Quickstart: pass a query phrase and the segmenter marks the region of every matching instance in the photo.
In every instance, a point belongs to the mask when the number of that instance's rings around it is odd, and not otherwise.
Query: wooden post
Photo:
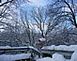
[[[1,2],[1,0],[0,0],[0,4]]]

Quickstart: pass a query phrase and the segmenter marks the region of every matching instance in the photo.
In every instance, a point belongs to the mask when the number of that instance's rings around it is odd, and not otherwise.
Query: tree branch
[[[1,4],[0,7],[6,4],[13,2],[15,0],[10,0],[12,1],[7,1]]]

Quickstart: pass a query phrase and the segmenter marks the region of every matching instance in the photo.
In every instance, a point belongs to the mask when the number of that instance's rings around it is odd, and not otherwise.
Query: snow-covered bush
[[[71,59],[70,61],[77,61],[77,50],[72,54]]]
[[[52,59],[55,61],[65,61],[65,57],[64,59],[63,55],[56,53],[52,55]]]
[[[52,55],[52,58],[48,57],[40,58],[42,59],[38,59],[35,61],[66,61],[66,60],[63,56],[63,55],[56,53]]]

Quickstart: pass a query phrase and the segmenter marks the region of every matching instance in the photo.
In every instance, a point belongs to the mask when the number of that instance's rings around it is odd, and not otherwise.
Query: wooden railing
[[[22,54],[23,53],[28,54],[26,53],[31,53],[31,57],[27,59],[28,60],[31,60],[32,57],[33,60],[34,56],[34,55],[38,55],[38,57],[40,57],[40,53],[39,50],[31,46],[25,46],[23,47],[0,47],[0,55],[5,54],[10,55],[8,54],[12,55],[19,54],[18,52],[20,52]],[[22,58],[19,60],[26,60],[26,59],[22,59]],[[13,54],[13,52],[14,52],[14,53]],[[18,53],[15,53],[16,52]],[[26,58],[26,57],[25,56],[25,58]]]
[[[0,4],[1,2],[1,0],[0,0]]]
[[[42,56],[43,57],[49,57],[47,56],[51,57],[53,57],[51,56],[55,53],[58,53],[62,55],[67,59],[70,59],[74,51],[64,50],[51,50],[45,49],[41,49],[41,51],[40,51],[37,49],[31,46],[26,46],[22,47],[0,47],[0,54],[4,54],[15,51],[16,52],[26,53],[29,52],[34,55],[38,55],[38,57]],[[32,58],[34,57],[32,56],[31,56]]]
[[[51,56],[55,53],[58,53],[62,55],[67,59],[70,59],[74,51],[70,51],[60,50],[52,50],[42,49],[41,51],[44,57],[48,56],[51,57],[53,57]]]

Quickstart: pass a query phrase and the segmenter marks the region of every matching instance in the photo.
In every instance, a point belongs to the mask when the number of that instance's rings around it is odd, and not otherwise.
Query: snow
[[[77,49],[72,55],[71,60],[69,61],[77,61]]]
[[[39,38],[40,41],[46,41],[46,39],[44,38]]]
[[[61,45],[57,46],[54,45],[50,46],[46,46],[41,49],[55,50],[71,51],[75,51],[74,52],[71,57],[71,59],[65,59],[64,56],[58,53],[54,53],[52,56],[52,58],[48,57],[40,58],[41,59],[36,58],[36,61],[77,61],[77,45],[72,45],[68,46],[64,45]],[[0,61],[12,61],[17,60],[30,58],[31,56],[31,54],[29,53],[26,54],[22,53],[24,54],[20,54],[10,55],[5,55],[7,54],[0,55]],[[4,46],[0,46],[0,49],[20,49],[21,47],[21,49],[25,48],[29,48],[34,50],[38,52],[39,52],[38,49],[35,48],[31,46],[17,47]]]
[[[49,57],[45,57],[45,58],[38,59],[35,61],[53,61],[53,59]]]
[[[10,48],[10,46],[0,46],[1,50],[3,48]]]
[[[26,59],[30,57],[31,56],[30,52],[29,54],[21,54],[9,55],[5,55],[7,54],[0,55],[0,61],[10,61],[22,59]],[[26,49],[28,48],[33,50],[39,53],[40,53],[38,49],[31,46],[27,46],[17,47],[3,46],[0,46],[0,51],[3,50],[15,50],[13,49],[18,50],[23,49],[21,50]]]
[[[52,56],[52,60],[55,61],[77,61],[77,45],[72,45],[68,46],[64,45],[61,45],[57,46],[54,45],[50,46],[46,46],[41,49],[50,50],[56,50],[69,51],[74,51],[74,52],[71,57],[71,59],[66,59],[61,55],[57,53],[53,54]]]
[[[52,58],[48,57],[43,58],[35,60],[38,61],[65,61],[65,58],[61,55],[57,53],[53,54]]]
[[[54,46],[56,45],[52,45],[50,46],[46,46],[41,49],[53,50],[58,50],[69,51],[73,51],[77,50],[77,45],[72,45],[68,46],[64,45]]]
[[[23,53],[23,54],[10,55],[5,55],[7,54],[0,55],[0,61],[11,61],[23,59],[27,59],[31,57],[31,54],[30,53],[26,54]]]
[[[68,59],[66,60],[64,61],[71,61]]]
[[[4,46],[0,46],[0,49],[26,49],[27,48],[32,49],[38,52],[39,53],[40,53],[38,49],[31,46],[28,46],[16,47]]]
[[[55,61],[65,61],[65,59],[63,55],[56,53],[52,55],[52,59]]]

